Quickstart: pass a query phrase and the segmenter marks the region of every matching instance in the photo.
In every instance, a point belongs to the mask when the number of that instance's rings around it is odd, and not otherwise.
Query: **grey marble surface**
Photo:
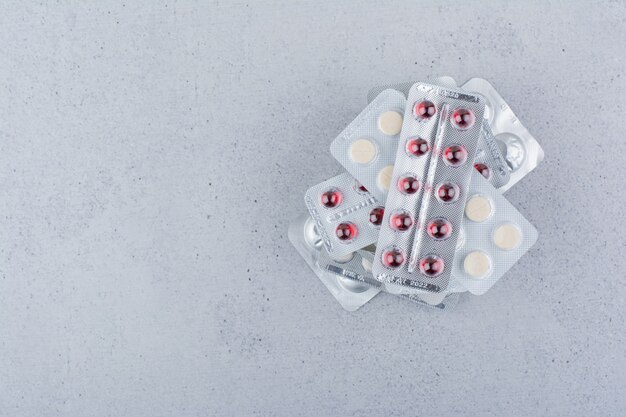
[[[624,56],[626,7],[622,1],[597,1],[592,8],[582,1],[468,2],[206,1],[55,3],[4,1],[0,7],[0,416],[26,416],[622,416],[626,414],[625,289],[625,217]],[[382,293],[356,313],[345,313],[287,242],[287,223],[304,210],[302,196],[308,187],[341,171],[327,149],[334,136],[364,107],[368,88],[379,84],[448,75],[462,81],[477,76],[491,80],[544,147],[546,160],[506,195],[540,231],[539,243],[485,296],[463,298],[454,312],[440,315]]]

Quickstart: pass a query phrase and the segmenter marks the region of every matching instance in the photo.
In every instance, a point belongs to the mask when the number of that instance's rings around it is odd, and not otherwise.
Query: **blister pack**
[[[372,269],[374,252],[367,250],[359,250],[352,254],[341,259],[333,259],[322,249],[317,260],[317,266],[322,270],[338,275],[342,281],[343,287],[348,290],[354,289],[359,291],[363,288],[361,284],[365,284],[375,288],[381,288],[381,283],[374,278],[372,274]],[[424,306],[443,310],[452,308],[458,303],[458,293],[424,293],[422,294],[399,294],[400,297],[410,301]],[[347,283],[346,279],[356,281],[352,286]],[[463,289],[460,291],[467,291]]]
[[[465,91],[475,92],[485,97],[486,101],[486,108],[485,113],[496,141],[500,147],[501,152],[506,160],[510,171],[510,180],[500,188],[502,192],[510,188],[536,167],[544,159],[544,152],[536,140],[523,125],[508,105],[492,85],[486,80],[479,78],[471,78],[462,87]]]
[[[336,138],[331,144],[330,152],[351,175],[359,180],[379,201],[384,202],[388,191],[399,137],[402,126],[404,110],[406,103],[405,95],[396,90],[389,89],[381,92]]]
[[[346,278],[355,281],[361,282],[380,289],[380,282],[374,279],[372,273],[372,268],[374,253],[366,250],[360,249],[342,258],[333,258],[324,250],[320,251],[320,254],[317,260],[317,266],[324,270]]]
[[[321,268],[318,264],[320,255],[325,253],[321,236],[318,232],[316,225],[308,213],[298,217],[289,226],[288,235],[289,239],[298,252],[313,271],[344,309],[348,311],[355,311],[375,296],[380,292],[379,286],[372,286],[363,282],[345,277]]]
[[[343,173],[310,188],[305,195],[305,203],[313,219],[322,238],[323,245],[331,257],[340,258],[376,242],[385,207],[348,173]]]
[[[398,145],[390,190],[388,194],[374,261],[373,274],[378,280],[394,287],[398,285],[419,291],[442,292],[447,290],[450,279],[452,263],[469,184],[482,127],[485,102],[481,96],[455,89],[417,82],[409,91],[400,140]]]
[[[451,77],[441,77],[432,82],[408,82],[375,87],[368,94],[369,104],[331,144],[331,154],[349,171],[310,188],[306,193],[305,201],[309,214],[300,217],[289,226],[289,238],[306,262],[345,310],[354,311],[383,290],[402,299],[438,310],[446,310],[455,307],[460,293],[469,292],[478,295],[487,292],[538,239],[537,230],[501,195],[543,160],[543,151],[494,88],[486,80],[474,78],[459,87]]]
[[[337,261],[332,259],[323,248],[322,239],[312,218],[308,213],[298,217],[289,225],[288,236],[290,241],[307,264],[346,311],[355,311],[369,301],[381,291],[381,284],[371,275],[371,263],[373,259],[374,253],[367,250],[359,250],[347,261]],[[458,298],[453,293],[440,298],[429,298],[430,294],[419,294],[417,295],[401,295],[400,297],[423,306],[442,310],[451,309],[456,305]]]
[[[330,147],[331,153],[346,170],[355,178],[362,183],[379,202],[384,203],[389,187],[389,183],[393,169],[406,102],[406,95],[397,89],[392,88],[381,91],[355,119],[335,138]],[[457,86],[453,78],[444,76],[435,79],[434,84],[445,86]]]
[[[494,136],[488,123],[483,123],[482,131],[474,164],[474,167],[497,188],[504,190],[504,186],[508,184],[510,180],[511,173],[504,156]],[[401,83],[375,87],[368,92],[368,102],[372,102],[381,92],[387,89],[393,89],[399,91],[406,97],[411,87],[416,82]],[[440,77],[437,85],[448,86],[456,86],[454,79],[450,77]],[[366,173],[356,170],[356,172],[351,172],[354,177],[362,181],[367,177]],[[489,112],[485,109],[485,119]],[[395,157],[396,150],[394,148],[393,153]],[[384,199],[379,198],[379,200],[384,202]]]
[[[462,235],[457,246],[452,267],[452,276],[454,281],[474,294],[480,295],[490,289],[536,242],[538,235],[537,231],[515,208],[511,203],[477,172],[475,172],[471,181],[471,185],[464,211],[464,218],[462,224]]]

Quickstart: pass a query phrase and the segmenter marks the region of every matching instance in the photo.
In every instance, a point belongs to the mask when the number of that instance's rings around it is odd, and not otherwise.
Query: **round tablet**
[[[468,254],[465,258],[463,264],[464,271],[471,276],[479,278],[484,276],[488,273],[491,268],[491,263],[489,258],[484,252],[478,251],[473,251]]]
[[[393,246],[384,250],[382,254],[382,263],[387,267],[393,269],[398,267],[402,265],[405,261],[404,252],[400,249],[394,246]]]
[[[482,196],[477,195],[472,197],[467,201],[465,209],[465,213],[467,218],[475,222],[482,222],[489,218],[491,214],[492,208],[490,203],[488,199]]]
[[[369,222],[374,226],[380,226],[382,223],[383,218],[384,214],[384,207],[382,206],[378,206],[376,207],[370,211],[369,218]]]
[[[350,153],[350,157],[355,163],[362,164],[366,164],[373,160],[376,152],[376,148],[374,144],[371,140],[367,139],[358,139],[351,144],[349,152]]]
[[[435,277],[439,275],[443,272],[444,268],[444,261],[439,256],[435,255],[427,255],[420,260],[419,264],[420,272],[425,275],[429,277]]]
[[[398,134],[401,130],[403,119],[402,115],[396,111],[386,111],[380,115],[377,122],[378,128],[382,133],[389,136],[393,136]]]
[[[341,256],[332,257],[333,260],[338,263],[344,263],[348,262],[353,259],[354,253],[348,253],[348,254]]]
[[[368,272],[372,272],[372,268],[373,264],[371,261],[365,258],[362,258],[362,265],[364,269]]]
[[[393,173],[393,166],[389,165],[380,170],[377,177],[377,183],[379,187],[380,188],[384,190],[388,190],[390,185],[391,180]]]
[[[518,227],[512,224],[508,223],[501,225],[497,227],[493,234],[492,238],[495,245],[499,248],[505,250],[511,250],[515,248],[520,244],[521,238],[521,233]]]
[[[348,243],[352,241],[358,234],[358,229],[356,225],[350,222],[343,222],[338,225],[335,230],[336,237],[343,243]]]

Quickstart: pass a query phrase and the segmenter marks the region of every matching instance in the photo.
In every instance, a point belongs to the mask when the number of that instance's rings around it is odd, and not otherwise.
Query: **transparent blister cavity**
[[[331,153],[350,174],[361,182],[378,201],[384,202],[389,186],[389,178],[392,170],[406,102],[404,95],[397,91],[389,89],[382,92],[343,130],[331,144],[330,149]]]
[[[378,241],[373,271],[375,278],[386,284],[385,289],[396,292],[398,286],[405,287],[414,292],[446,292],[450,280],[452,263],[467,193],[483,122],[484,101],[481,96],[467,93],[457,88],[453,89],[424,83],[416,83],[409,92],[400,141],[397,148],[395,164],[391,183],[396,184],[408,172],[415,176],[422,185],[417,193],[408,194],[392,187],[387,197],[385,212]],[[442,239],[432,237],[427,231],[434,219],[445,219],[451,227]],[[407,144],[417,138],[426,142],[429,151],[418,155],[408,151]],[[399,215],[403,216],[401,222],[397,221]],[[442,190],[447,191],[442,198]]]
[[[536,140],[524,126],[501,96],[489,82],[480,78],[474,78],[469,80],[461,87],[465,90],[475,92],[484,96],[486,100],[486,113],[492,132],[510,171],[510,178],[508,182],[499,188],[503,192],[509,189],[537,166],[544,159],[544,152]]]
[[[333,296],[346,311],[355,311],[379,293],[381,289],[336,274],[327,270],[320,268],[318,265],[320,254],[325,253],[321,236],[317,230],[317,226],[313,220],[307,213],[300,216],[291,223],[289,227],[288,234],[289,239],[301,256],[326,287]]]
[[[483,123],[483,126],[475,160],[475,168],[486,178],[490,181],[493,186],[503,191],[510,187],[506,187],[510,180],[511,172],[503,153],[502,149],[505,149],[504,144],[497,142],[488,123]],[[402,83],[373,87],[368,94],[368,102],[372,102],[376,95],[385,89],[394,89],[399,91],[406,96],[411,88],[416,82],[406,82]],[[455,87],[456,84],[453,78],[445,76],[437,79],[436,84],[443,86]],[[490,108],[487,102],[484,117],[488,120],[492,119],[493,112]]]
[[[484,293],[488,290],[534,245],[538,237],[538,233],[534,226],[527,221],[503,195],[494,190],[493,186],[476,172],[472,179],[472,184],[467,200],[462,227],[465,238],[457,248],[452,269],[453,280],[473,294],[479,295]]]
[[[375,214],[384,211],[384,206],[347,172],[309,188],[305,195],[305,203],[310,214],[313,219],[322,238],[322,244],[332,258],[339,258],[376,242],[380,225],[380,214],[377,218]]]

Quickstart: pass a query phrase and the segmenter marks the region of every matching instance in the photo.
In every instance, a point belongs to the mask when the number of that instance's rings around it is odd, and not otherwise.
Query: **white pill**
[[[389,165],[380,170],[377,177],[377,184],[380,189],[384,190],[388,190],[390,186],[391,179],[393,174],[393,166]]]
[[[482,222],[489,218],[491,214],[492,210],[491,204],[489,200],[482,196],[477,195],[472,197],[467,201],[465,209],[465,213],[467,218],[475,222]]]
[[[368,272],[371,272],[372,270],[373,263],[369,260],[365,258],[362,258],[362,265],[364,269]]]
[[[337,256],[332,258],[335,262],[340,263],[344,263],[348,262],[353,258],[354,254],[355,253],[348,253],[348,254],[341,256]]]
[[[515,248],[520,244],[521,238],[521,233],[518,227],[510,223],[506,223],[499,226],[494,232],[492,238],[495,245],[499,248],[505,250],[511,250]]]
[[[389,136],[393,136],[398,134],[401,130],[403,119],[402,115],[396,111],[386,111],[380,115],[377,122],[379,130],[384,134]]]
[[[489,258],[484,252],[478,251],[473,251],[466,256],[463,263],[464,271],[468,274],[474,277],[484,277],[488,273],[491,268],[491,263]]]
[[[373,160],[376,153],[376,148],[374,144],[371,140],[367,139],[358,139],[351,144],[350,149],[350,157],[355,163],[362,164],[366,164]]]

